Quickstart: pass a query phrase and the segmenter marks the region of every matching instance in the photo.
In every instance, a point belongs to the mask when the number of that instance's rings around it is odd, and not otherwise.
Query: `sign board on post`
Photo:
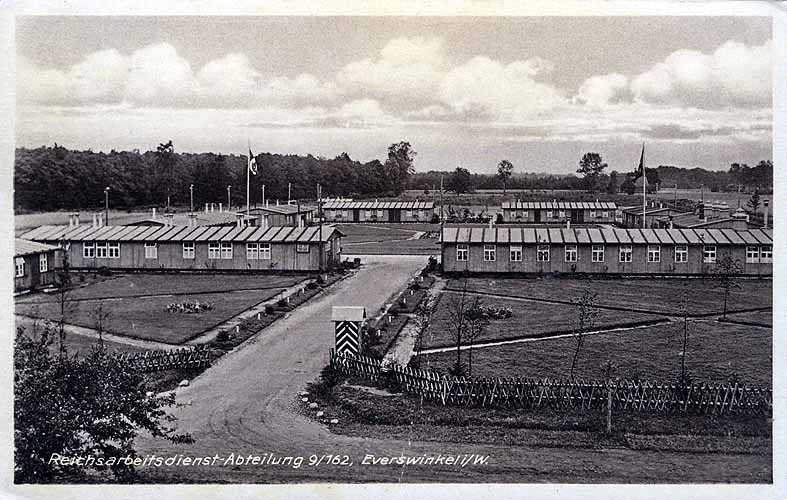
[[[362,350],[361,328],[366,316],[366,312],[364,307],[336,306],[332,308],[332,315],[331,319],[335,325],[335,345],[336,353],[340,355],[347,354],[360,355]]]

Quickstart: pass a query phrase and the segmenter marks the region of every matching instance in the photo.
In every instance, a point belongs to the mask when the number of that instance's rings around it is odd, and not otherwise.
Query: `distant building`
[[[302,205],[283,204],[281,205],[269,205],[250,208],[248,216],[250,225],[259,227],[272,226],[309,226],[313,221],[314,215],[314,209],[306,207]],[[245,209],[242,213],[246,216]]]
[[[330,269],[341,261],[340,238],[344,235],[336,228],[329,225],[321,227],[258,227],[158,226],[85,226],[42,226],[22,235],[23,239],[42,243],[61,244],[67,249],[70,267],[75,270],[88,270],[102,268],[123,270],[178,271],[317,271],[321,268]]]
[[[324,220],[332,222],[352,223],[357,222],[391,222],[395,223],[430,222],[434,215],[434,203],[430,202],[360,201],[344,202],[340,201],[324,202],[322,208]]]
[[[14,293],[20,293],[36,289],[40,287],[45,287],[53,284],[55,275],[54,270],[62,265],[62,248],[23,239],[15,239],[14,266],[15,271],[14,284]]]
[[[758,224],[750,222],[749,216],[743,209],[739,208],[732,214],[726,203],[719,204],[715,203],[704,204],[700,203],[694,213],[688,213],[676,215],[670,215],[656,219],[656,226],[662,228],[688,229],[697,228],[703,228],[736,229],[741,230],[762,227]]]
[[[563,224],[567,221],[577,224],[610,223],[615,222],[617,206],[614,202],[560,202],[556,201],[550,202],[526,201],[516,200],[511,202],[503,202],[502,207],[503,222],[508,223],[549,223]]]
[[[644,211],[645,223],[645,228],[649,228],[658,227],[656,220],[663,217],[681,215],[686,213],[671,207],[667,207],[660,203],[650,202]],[[623,208],[622,212],[624,225],[629,228],[642,228],[643,208],[642,206]]]
[[[742,265],[742,275],[772,275],[773,249],[773,231],[765,229],[738,230],[728,229],[622,229],[615,228],[449,227],[443,229],[441,251],[443,269],[447,272],[540,274],[538,273],[566,273],[649,275],[698,275],[715,273],[718,259],[729,254]]]

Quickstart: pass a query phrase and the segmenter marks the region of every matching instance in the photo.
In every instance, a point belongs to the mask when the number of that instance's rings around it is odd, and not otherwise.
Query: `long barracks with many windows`
[[[309,271],[328,269],[340,262],[341,254],[339,243],[342,233],[333,226],[324,225],[320,239],[320,227],[236,227],[176,226],[108,226],[98,227],[42,226],[22,235],[22,239],[62,246],[72,269],[92,269],[99,268],[141,270]],[[320,248],[325,253],[320,264]]]
[[[721,229],[644,229],[566,228],[450,227],[442,231],[442,260],[444,270],[448,272],[495,273],[560,273],[686,275],[715,273],[718,260],[728,254],[738,262],[742,275],[771,275],[773,254],[772,230],[758,229],[743,230]]]

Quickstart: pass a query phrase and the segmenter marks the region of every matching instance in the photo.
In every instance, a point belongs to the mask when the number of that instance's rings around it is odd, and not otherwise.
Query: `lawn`
[[[512,308],[513,316],[507,319],[491,320],[484,335],[477,340],[481,342],[533,336],[549,333],[571,332],[575,327],[576,314],[575,307],[558,304],[543,303],[481,296],[484,306]],[[432,320],[433,327],[423,337],[423,348],[455,345],[455,341],[450,332],[451,318],[449,310],[449,301],[460,299],[460,294],[443,292]],[[594,326],[600,328],[658,320],[660,316],[622,311],[600,310]],[[469,295],[465,300],[473,300],[474,295]]]
[[[411,240],[370,242],[364,242],[352,244],[347,244],[342,240],[342,251],[344,255],[439,255],[440,251],[439,240],[431,238],[420,238],[422,239]]]
[[[731,322],[751,323],[773,326],[773,315],[772,310],[767,310],[765,311],[758,311],[752,312],[731,314],[727,316],[727,320]]]
[[[684,300],[685,292],[689,292],[689,314],[708,314],[721,313],[723,308],[723,292],[718,286],[718,280],[707,278],[685,279],[615,279],[601,280],[554,278],[468,278],[467,288],[471,291],[562,302],[570,302],[578,300],[586,289],[597,292],[596,305],[659,314],[679,314]],[[772,280],[741,279],[737,281],[741,288],[730,293],[728,304],[729,311],[772,307]],[[447,287],[455,289],[462,288],[462,279],[452,279]]]
[[[148,295],[216,293],[226,291],[262,289],[275,289],[280,290],[296,284],[307,277],[306,275],[197,275],[183,274],[175,276],[164,274],[140,274],[116,275],[105,277],[74,273],[75,283],[79,286],[69,294],[70,298],[78,300],[89,299],[100,299],[124,297],[139,297]],[[57,301],[57,296],[44,294],[32,294],[18,298],[16,304],[53,302]]]
[[[339,230],[345,235],[342,239],[342,244],[350,244],[366,242],[377,242],[402,240],[411,238],[419,230],[402,227],[402,224],[390,225],[348,224],[338,225]]]
[[[169,297],[125,297],[103,301],[104,309],[109,315],[108,319],[104,322],[106,330],[115,334],[175,344],[180,344],[206,330],[215,326],[249,308],[280,293],[280,288],[261,290],[240,290],[232,292],[204,293],[195,295],[185,294]],[[67,316],[67,323],[90,328],[95,328],[95,309],[102,300],[84,300],[76,303],[75,311]],[[22,314],[35,317],[55,319],[59,318],[59,306],[55,301],[44,303],[16,303],[16,312]],[[196,302],[213,304],[213,310],[195,314],[171,313],[166,310],[167,304],[175,302]]]
[[[690,321],[686,365],[696,381],[726,382],[736,375],[739,381],[748,385],[771,386],[772,345],[772,330],[704,320]],[[576,377],[588,379],[603,378],[601,364],[610,359],[617,367],[612,376],[624,378],[641,378],[656,381],[674,381],[681,371],[683,323],[678,321],[634,330],[586,336],[577,362]],[[473,376],[544,378],[568,379],[576,338],[569,337],[473,349],[472,372]],[[444,374],[455,359],[455,352],[422,355],[421,368],[435,368]],[[462,362],[468,363],[468,351],[462,351]]]
[[[81,335],[71,334],[67,334],[65,340],[68,351],[71,354],[77,353],[82,354],[87,353],[92,347],[98,343],[98,339]],[[104,344],[108,351],[123,353],[127,353],[144,352],[146,349],[131,345],[104,340]],[[25,334],[37,338],[40,334],[40,326],[38,331],[28,328],[25,329]],[[59,347],[59,342],[56,338],[50,348],[56,351]]]

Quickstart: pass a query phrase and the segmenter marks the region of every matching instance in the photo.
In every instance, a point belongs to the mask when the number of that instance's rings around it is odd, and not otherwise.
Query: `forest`
[[[245,205],[247,156],[206,153],[179,153],[170,140],[147,152],[123,151],[100,152],[71,150],[59,145],[16,150],[14,178],[15,211],[42,211],[101,207],[104,203],[104,190],[108,186],[112,208],[140,208],[154,206],[189,206],[192,186],[195,207],[227,201],[227,189],[229,185],[233,206]],[[439,171],[415,172],[414,163],[416,153],[408,141],[389,145],[384,159],[362,163],[343,153],[332,159],[322,157],[263,153],[254,155],[259,173],[250,177],[250,202],[261,202],[264,183],[266,200],[287,200],[289,189],[293,199],[316,199],[316,184],[321,184],[324,196],[360,198],[395,197],[408,188],[426,192],[439,188],[442,176],[445,189],[461,193],[479,189],[588,190],[599,192],[632,192],[638,172],[607,172],[600,154],[588,153],[579,162],[579,175],[554,175],[517,171],[516,166],[504,161],[509,167],[504,174],[477,174],[459,166],[448,172]],[[649,184],[665,188],[698,189],[702,187],[710,191],[748,191],[771,192],[773,183],[773,163],[765,159],[753,167],[734,162],[727,171],[662,166],[645,169]],[[592,167],[585,161],[589,158],[593,160]]]

